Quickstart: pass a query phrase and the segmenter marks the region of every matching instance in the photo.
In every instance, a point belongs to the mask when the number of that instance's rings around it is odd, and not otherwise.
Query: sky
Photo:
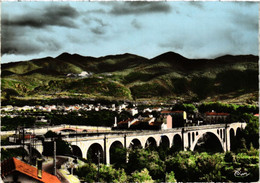
[[[237,55],[242,55],[249,54],[258,55],[258,3],[244,2],[129,2],[115,2],[2,2],[1,20],[1,32],[2,36],[1,45],[1,63],[28,60],[50,56],[55,57],[64,52],[75,53],[85,56],[101,57],[102,56],[129,53],[134,54],[148,58],[152,58],[166,52],[171,51],[178,53],[188,58],[215,58],[226,54]]]

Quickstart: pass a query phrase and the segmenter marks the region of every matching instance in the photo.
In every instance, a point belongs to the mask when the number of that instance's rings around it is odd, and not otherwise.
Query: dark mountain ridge
[[[157,97],[162,98],[169,97],[176,98],[180,97],[191,100],[195,99],[200,100],[209,97],[215,100],[223,98],[232,98],[248,94],[249,98],[242,100],[257,100],[258,80],[258,56],[250,55],[226,55],[212,59],[188,59],[177,53],[172,52],[168,52],[149,59],[136,55],[127,53],[118,55],[110,55],[102,57],[94,57],[84,56],[77,54],[63,53],[56,57],[48,57],[24,61],[1,64],[2,68],[2,91],[15,91],[22,96],[33,96],[51,94],[64,93],[61,95],[73,95],[74,93],[95,97],[105,96],[115,98],[119,97],[124,98],[150,98]],[[94,74],[90,77],[85,78],[77,77],[66,77],[70,73],[78,74],[85,70]],[[10,94],[5,94],[2,96],[7,96]]]
[[[12,72],[15,74],[23,74],[35,72],[45,70],[51,70],[56,71],[56,75],[58,73],[63,74],[75,71],[75,66],[79,72],[81,70],[85,70],[97,73],[108,72],[114,72],[119,70],[123,70],[131,68],[140,67],[144,68],[147,66],[155,65],[161,63],[165,63],[170,65],[165,65],[165,69],[170,66],[175,70],[179,70],[183,72],[188,72],[204,68],[210,68],[223,65],[221,64],[228,65],[243,63],[247,64],[250,63],[258,63],[258,56],[250,55],[240,55],[236,56],[230,55],[226,55],[212,59],[188,59],[177,53],[171,52],[167,52],[151,59],[150,60],[146,58],[136,55],[127,53],[119,55],[112,55],[101,57],[94,57],[84,56],[76,54],[63,53],[55,58],[49,57],[42,58],[38,59],[34,59],[29,61],[24,61],[1,64],[2,71],[7,71]],[[16,71],[15,67],[19,67],[19,72],[14,72]],[[160,69],[164,69],[161,66]]]

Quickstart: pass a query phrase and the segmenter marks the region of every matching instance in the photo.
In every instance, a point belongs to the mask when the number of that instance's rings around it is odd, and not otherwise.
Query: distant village
[[[79,117],[81,115],[80,111],[100,111],[104,110],[113,111],[117,112],[119,114],[122,112],[126,112],[130,114],[129,118],[119,122],[116,116],[112,129],[117,130],[127,129],[132,130],[138,129],[149,130],[164,130],[178,127],[189,126],[202,125],[216,123],[224,123],[230,121],[230,113],[218,113],[214,111],[207,112],[202,114],[197,112],[191,114],[184,111],[178,110],[174,111],[169,108],[165,108],[157,107],[151,108],[147,107],[142,110],[138,110],[137,106],[134,104],[130,106],[127,102],[119,105],[114,104],[108,105],[102,105],[99,103],[97,104],[88,104],[62,105],[47,105],[43,106],[39,105],[33,106],[26,106],[20,107],[9,105],[1,108],[1,117],[7,116],[14,117],[19,116],[19,112],[28,112],[28,116],[32,115],[36,112],[58,112],[66,115],[71,112],[78,112]],[[36,116],[37,118],[36,122],[46,123],[48,126],[48,121],[43,114],[42,116]]]

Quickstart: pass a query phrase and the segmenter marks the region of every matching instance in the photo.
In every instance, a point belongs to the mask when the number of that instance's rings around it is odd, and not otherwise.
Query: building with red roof
[[[37,168],[26,163],[14,157],[9,159],[2,162],[1,165],[1,176],[3,181],[6,182],[35,183],[61,183],[61,182],[57,177],[46,172],[42,170],[40,169],[42,168],[37,169]]]
[[[181,127],[185,126],[187,119],[187,115],[186,111],[168,111],[164,110],[166,111],[161,111],[161,115],[165,118],[166,116],[167,120],[167,126],[168,130],[170,128],[177,127]],[[171,116],[171,118],[168,117]]]
[[[230,114],[228,113],[218,113],[213,111],[211,112],[206,112],[205,115],[205,119],[206,123],[212,124],[213,123],[221,123],[228,122],[230,119]]]

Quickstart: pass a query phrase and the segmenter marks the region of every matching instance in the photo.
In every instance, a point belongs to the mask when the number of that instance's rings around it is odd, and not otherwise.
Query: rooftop
[[[223,113],[209,112],[204,113],[209,116],[227,116],[230,114],[228,113]]]
[[[174,114],[175,113],[183,113],[185,111],[161,111],[162,114],[166,114],[170,113]]]
[[[55,176],[48,173],[44,171],[42,171],[42,178],[39,178],[37,174],[37,168],[30,165],[14,157],[12,158],[11,158],[2,162],[1,165],[1,176],[3,177],[8,175],[16,171],[17,171],[30,177],[44,183],[61,183],[59,179]]]

